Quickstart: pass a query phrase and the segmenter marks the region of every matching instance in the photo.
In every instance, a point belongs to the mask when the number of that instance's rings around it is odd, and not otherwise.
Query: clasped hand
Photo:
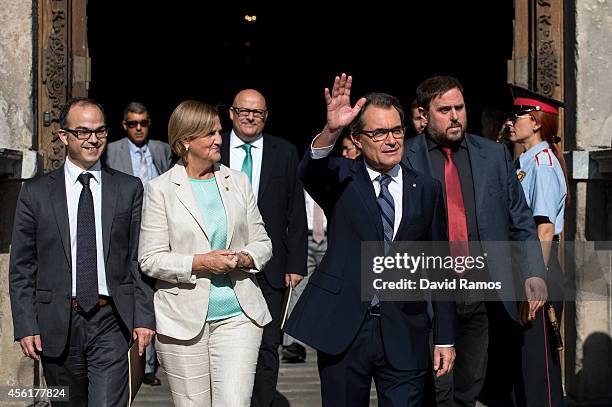
[[[197,264],[198,262],[200,266],[198,271],[208,271],[215,274],[221,274],[229,272],[235,269],[243,268],[247,268],[249,264],[249,258],[246,254],[239,252],[238,253],[232,250],[214,250],[204,254],[197,255],[198,259]]]

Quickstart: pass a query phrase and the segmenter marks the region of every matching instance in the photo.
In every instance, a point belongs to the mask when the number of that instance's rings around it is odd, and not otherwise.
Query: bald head
[[[254,89],[244,89],[237,93],[233,101],[233,106],[243,107],[243,104],[248,103],[256,103],[260,106],[264,106],[260,108],[264,110],[266,109],[266,104],[265,97],[258,91]]]
[[[250,142],[262,132],[268,115],[265,98],[261,93],[253,89],[244,89],[237,93],[234,99],[233,104],[229,111],[230,117],[233,123],[233,129],[237,136],[246,143]]]

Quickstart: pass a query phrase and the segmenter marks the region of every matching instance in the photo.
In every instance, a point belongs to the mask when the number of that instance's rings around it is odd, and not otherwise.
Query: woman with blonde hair
[[[272,319],[254,275],[261,270],[272,256],[272,248],[246,174],[220,165],[221,128],[218,111],[212,105],[190,100],[181,103],[171,115],[168,127],[170,145],[181,160],[167,172],[148,183],[144,198],[139,251],[139,260],[142,271],[157,280],[154,300],[157,328],[156,347],[161,366],[165,369],[175,406],[249,406],[263,327]]]

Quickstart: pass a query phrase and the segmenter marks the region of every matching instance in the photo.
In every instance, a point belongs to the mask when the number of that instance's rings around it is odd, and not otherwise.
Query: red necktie
[[[460,179],[458,172],[452,157],[452,153],[451,149],[447,147],[442,148],[446,158],[444,169],[447,206],[448,234],[449,242],[451,242],[451,254],[453,257],[460,256],[467,256],[469,252],[468,245],[468,238],[467,221]]]

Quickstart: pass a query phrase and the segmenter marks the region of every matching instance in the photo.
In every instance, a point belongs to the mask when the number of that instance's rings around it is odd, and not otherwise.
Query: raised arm
[[[367,100],[362,97],[357,102],[353,108],[350,104],[350,95],[352,84],[352,76],[347,76],[344,72],[340,76],[336,76],[332,90],[328,88],[324,90],[327,112],[327,123],[319,136],[313,141],[313,148],[322,148],[334,145],[339,136],[344,128],[348,126],[357,115]]]

